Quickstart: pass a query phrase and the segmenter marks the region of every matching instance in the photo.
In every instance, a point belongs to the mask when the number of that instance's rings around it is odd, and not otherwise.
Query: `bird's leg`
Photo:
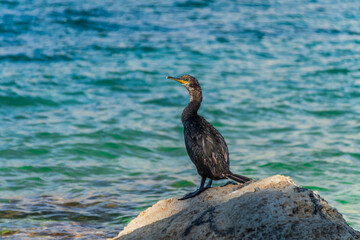
[[[208,183],[205,187],[205,189],[211,188],[212,182],[214,180],[210,179],[209,179]]]
[[[204,186],[206,178],[204,177],[202,177],[199,189],[198,189],[194,192],[190,193],[179,199],[179,200],[183,200],[194,197],[199,194],[207,188],[204,188]]]

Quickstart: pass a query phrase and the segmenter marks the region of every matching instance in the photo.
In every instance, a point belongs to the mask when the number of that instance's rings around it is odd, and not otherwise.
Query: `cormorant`
[[[184,196],[181,200],[192,198],[208,188],[210,188],[213,180],[225,179],[227,178],[235,181],[239,183],[244,183],[251,180],[250,178],[232,173],[229,168],[229,155],[227,145],[222,135],[207,121],[201,116],[196,113],[200,107],[202,100],[202,91],[199,83],[197,79],[189,75],[184,75],[179,78],[176,78],[168,76],[167,79],[172,79],[179,82],[189,91],[190,97],[190,101],[183,111],[181,118],[184,129],[184,139],[188,155],[197,168],[198,173],[201,177],[201,183],[199,189]],[[204,187],[206,178],[210,178],[208,184]]]

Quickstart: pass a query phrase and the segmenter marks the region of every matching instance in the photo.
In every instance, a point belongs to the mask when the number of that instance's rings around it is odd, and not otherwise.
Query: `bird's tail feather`
[[[244,183],[252,180],[252,179],[245,176],[239,175],[233,173],[229,173],[227,176],[227,178],[228,178],[239,183]]]

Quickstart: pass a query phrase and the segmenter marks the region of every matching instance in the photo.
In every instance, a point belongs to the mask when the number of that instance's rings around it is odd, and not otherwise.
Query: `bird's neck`
[[[197,112],[200,107],[202,100],[202,94],[201,90],[199,91],[189,91],[190,95],[190,100],[188,104],[185,108],[182,113],[181,119],[183,124],[187,121],[186,120],[193,116],[197,116]]]

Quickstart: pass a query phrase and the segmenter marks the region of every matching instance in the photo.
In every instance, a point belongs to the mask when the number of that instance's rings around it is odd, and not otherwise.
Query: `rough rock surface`
[[[165,239],[272,239],[351,239],[360,239],[360,232],[353,229],[347,224],[339,212],[313,191],[297,186],[290,177],[278,175],[261,180],[250,182],[244,185],[230,185],[223,187],[217,187],[209,189],[194,198],[179,202],[178,197],[160,201],[144,211],[127,226],[115,239],[146,239],[150,240]]]

